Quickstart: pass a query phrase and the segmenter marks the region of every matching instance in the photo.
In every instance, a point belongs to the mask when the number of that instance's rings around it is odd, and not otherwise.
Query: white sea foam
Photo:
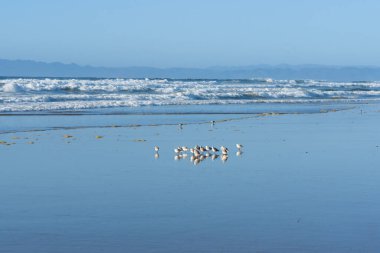
[[[380,82],[330,82],[310,80],[283,80],[261,79],[239,80],[178,80],[156,79],[51,79],[36,79],[18,78],[16,79],[0,79],[0,112],[33,111],[64,110],[72,110],[114,107],[133,107],[150,105],[154,106],[167,105],[192,105],[225,104],[274,103],[319,103],[335,101],[336,102],[371,101],[380,99]]]

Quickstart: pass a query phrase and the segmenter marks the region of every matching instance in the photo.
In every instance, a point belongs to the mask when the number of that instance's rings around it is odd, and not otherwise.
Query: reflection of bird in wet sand
[[[160,153],[155,153],[154,158],[157,159],[158,159],[160,155],[158,154]]]
[[[217,154],[213,154],[211,157],[212,160],[214,160],[218,158],[220,156]]]
[[[243,151],[240,151],[240,150],[236,152],[236,156],[241,156],[243,153]]]
[[[224,154],[221,156],[221,159],[223,163],[227,161],[228,159],[228,155]]]

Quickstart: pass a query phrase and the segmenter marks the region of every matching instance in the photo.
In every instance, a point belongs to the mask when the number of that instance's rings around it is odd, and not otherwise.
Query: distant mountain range
[[[23,77],[74,77],[82,78],[86,77],[101,78],[173,78],[184,79],[188,78],[195,79],[213,79],[217,78],[224,79],[267,78],[280,79],[309,79],[339,81],[367,81],[380,80],[380,67],[362,66],[336,66],[314,65],[256,65],[240,67],[220,67],[198,68],[164,68],[142,67],[133,67],[117,68],[103,67],[83,66],[75,64],[65,64],[57,62],[50,63],[27,60],[8,60],[0,59],[0,76]]]

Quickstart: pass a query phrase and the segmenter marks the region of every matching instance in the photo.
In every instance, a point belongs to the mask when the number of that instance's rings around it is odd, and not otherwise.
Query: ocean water
[[[380,82],[335,82],[311,80],[274,80],[269,78],[265,79],[214,80],[152,79],[72,79],[50,78],[10,78],[2,77],[0,81],[0,113],[41,112],[72,112],[91,113],[103,110],[110,112],[142,112],[147,113],[156,111],[165,106],[165,112],[170,114],[172,106],[223,105],[250,105],[244,109],[257,107],[251,105],[266,104],[332,104],[365,103],[376,102],[380,100]],[[206,107],[212,108],[216,111],[220,111],[220,107]]]

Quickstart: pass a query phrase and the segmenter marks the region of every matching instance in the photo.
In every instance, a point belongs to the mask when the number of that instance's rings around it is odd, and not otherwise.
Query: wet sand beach
[[[356,105],[354,109],[314,113],[243,115],[204,114],[180,115],[109,115],[105,123],[103,115],[88,116],[77,128],[40,115],[40,125],[28,125],[28,118],[20,116],[9,118],[7,125],[3,124],[0,149],[0,253],[37,252],[41,253],[64,252],[270,252],[278,253],[311,252],[319,253],[376,252],[380,247],[380,183],[380,116],[380,107],[376,105]],[[193,145],[227,146],[230,150],[227,160],[223,161],[221,155],[215,159],[207,158],[195,165],[189,158],[175,159],[173,148]],[[243,152],[237,155],[236,142],[244,145]],[[156,145],[161,148],[156,156],[154,149]],[[23,125],[16,132],[12,126]],[[54,128],[61,125],[70,126],[66,128]],[[215,126],[209,123],[215,119]],[[33,118],[33,124],[39,121]]]

